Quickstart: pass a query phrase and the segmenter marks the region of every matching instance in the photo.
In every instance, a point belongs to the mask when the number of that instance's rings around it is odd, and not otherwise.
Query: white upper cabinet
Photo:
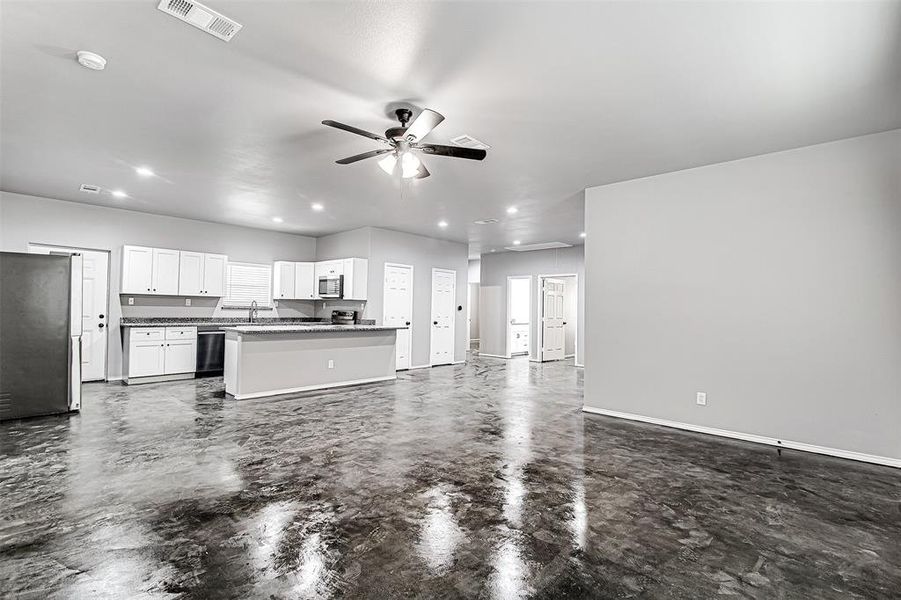
[[[295,263],[287,261],[276,261],[273,266],[273,299],[295,299]]]
[[[222,297],[225,292],[225,277],[227,257],[223,255],[181,251],[180,255],[179,280],[179,295],[188,296],[211,296]]]
[[[152,284],[152,292],[156,294],[169,295],[178,295],[179,265],[180,254],[178,250],[174,250],[154,248],[153,253]]]
[[[203,291],[204,277],[204,254],[197,252],[190,252],[182,251],[180,253],[178,295],[189,296],[197,296],[202,295]]]
[[[342,272],[344,276],[343,289],[343,299],[350,300],[367,301],[368,273],[368,260],[359,258],[349,258],[342,261]]]
[[[122,263],[121,293],[144,294],[152,293],[152,277],[153,249],[148,247],[130,246],[123,246]]]
[[[123,246],[122,272],[120,293],[126,294],[200,296],[223,296],[225,292],[225,278],[227,259],[224,255],[135,246]]]
[[[311,262],[299,262],[295,264],[295,283],[294,298],[299,299],[315,299],[318,295],[318,286],[315,277],[315,264]]]
[[[203,289],[203,295],[219,297],[225,296],[226,280],[227,256],[219,254],[204,254]]]

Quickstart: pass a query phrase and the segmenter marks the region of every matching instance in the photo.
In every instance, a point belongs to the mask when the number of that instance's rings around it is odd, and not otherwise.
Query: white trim
[[[480,338],[470,338],[470,342],[476,341],[480,341]]]
[[[584,412],[663,426],[700,433],[778,447],[831,456],[835,457],[897,468],[901,468],[901,458],[894,458],[868,454],[770,437],[673,421],[640,415],[587,406],[583,406]]]
[[[323,384],[319,384],[274,390],[269,391],[238,395],[227,394],[234,399],[239,400],[259,398],[286,394],[314,390],[327,389],[379,382],[396,380],[396,375],[384,376],[354,380]]]
[[[123,381],[124,379],[124,377],[119,376],[121,377],[111,377],[106,379],[105,381],[108,382]]]
[[[574,358],[574,353],[572,354],[565,354],[564,359],[567,359]]]
[[[479,352],[478,356],[480,357],[484,357],[497,358],[507,360],[508,358],[507,356],[494,354],[484,353]]]
[[[466,360],[456,360],[458,361],[454,361],[450,364],[456,365],[461,364],[465,364],[466,362]]]
[[[574,361],[574,366],[580,368],[584,368],[584,364],[575,363]]]
[[[412,366],[405,370],[414,370],[427,368],[431,368],[431,364],[426,364],[422,365]]]
[[[128,385],[139,385],[151,383],[156,383],[183,380],[195,378],[195,372],[189,372],[188,373],[168,374],[152,376],[126,377],[122,380]]]
[[[571,277],[575,278],[576,290],[576,305],[575,326],[574,330],[575,334],[574,343],[575,354],[573,355],[575,366],[584,366],[578,363],[579,333],[580,322],[578,316],[579,298],[579,277],[578,273],[566,273],[562,274],[538,274],[538,289],[537,293],[538,309],[538,317],[536,341],[537,341],[536,349],[538,362],[544,362],[542,353],[543,339],[543,310],[544,306],[543,289],[543,280],[549,278],[562,278]]]

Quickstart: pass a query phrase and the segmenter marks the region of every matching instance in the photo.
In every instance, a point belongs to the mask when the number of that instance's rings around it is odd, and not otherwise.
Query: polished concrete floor
[[[396,382],[328,392],[239,402],[224,399],[221,378],[130,387],[111,384],[88,384],[82,414],[0,425],[0,598],[426,598],[801,598],[898,598],[901,582],[901,476],[896,470],[795,452],[776,453],[768,448],[581,413],[581,371],[566,363],[544,365],[476,357],[470,364],[403,373]]]

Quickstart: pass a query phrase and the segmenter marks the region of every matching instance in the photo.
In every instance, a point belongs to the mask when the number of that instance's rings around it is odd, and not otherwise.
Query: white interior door
[[[565,325],[564,321],[565,291],[565,281],[558,279],[544,278],[542,305],[542,361],[561,360],[565,358]]]
[[[432,269],[431,327],[430,362],[431,366],[454,363],[455,330],[456,272],[452,270]]]
[[[386,263],[383,308],[383,324],[387,326],[408,327],[397,331],[396,356],[396,370],[407,369],[411,368],[412,334],[411,328],[412,324],[413,293],[413,266]]]
[[[82,336],[82,381],[98,381],[106,378],[108,316],[107,312],[108,300],[109,252],[31,245],[28,250],[33,253],[47,254],[51,252],[59,252],[80,253],[83,259]]]

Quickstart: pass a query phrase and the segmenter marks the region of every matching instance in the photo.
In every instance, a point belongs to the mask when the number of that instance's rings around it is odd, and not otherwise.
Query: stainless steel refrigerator
[[[82,257],[78,255],[49,255],[0,252],[0,420],[65,413],[79,410],[81,401],[82,269]]]

